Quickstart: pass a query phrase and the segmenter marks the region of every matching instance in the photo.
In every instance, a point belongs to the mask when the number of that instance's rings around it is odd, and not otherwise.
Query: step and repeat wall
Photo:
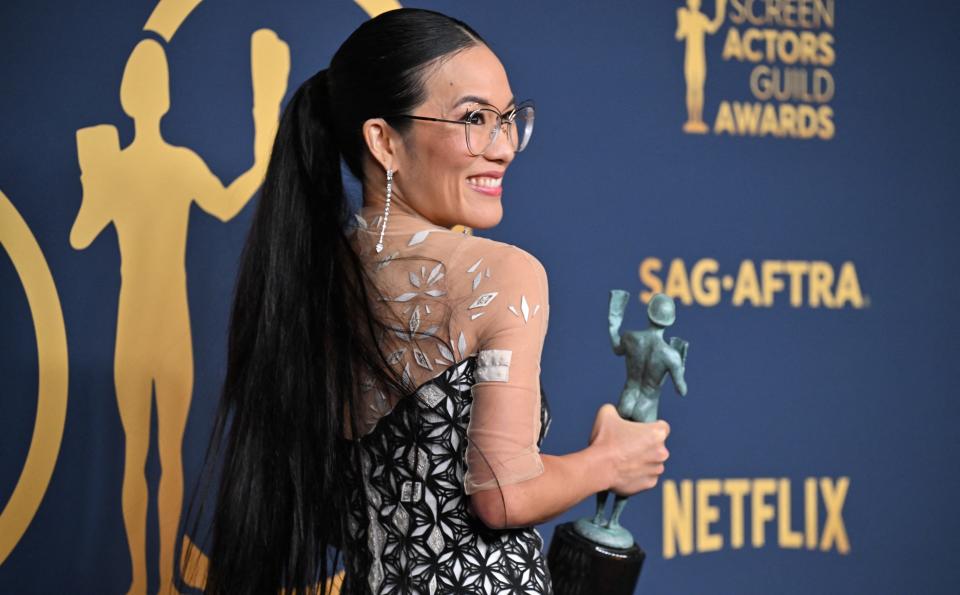
[[[955,390],[958,321],[958,132],[960,10],[955,3],[849,2],[842,0],[706,0],[506,2],[425,2],[415,4],[463,18],[482,34],[505,64],[516,96],[537,101],[536,135],[505,177],[503,223],[476,234],[519,245],[542,260],[550,278],[551,322],[543,355],[541,379],[555,417],[543,451],[560,454],[584,447],[596,408],[617,400],[625,378],[624,361],[610,350],[606,312],[611,288],[631,292],[624,329],[646,328],[646,301],[658,291],[678,303],[677,323],[666,332],[689,341],[685,398],[665,383],[659,414],[672,424],[668,468],[658,487],[632,498],[621,519],[649,554],[637,592],[689,594],[953,593],[960,574],[956,553],[960,403]],[[299,83],[326,64],[341,41],[367,17],[400,5],[388,0],[173,0],[109,1],[90,3],[5,3],[0,9],[0,321],[0,593],[141,593],[167,589],[194,537],[176,531],[198,475],[224,370],[227,317],[239,255],[263,175],[257,157],[266,154],[279,107]],[[592,513],[591,500],[541,528],[548,542],[556,524]]]

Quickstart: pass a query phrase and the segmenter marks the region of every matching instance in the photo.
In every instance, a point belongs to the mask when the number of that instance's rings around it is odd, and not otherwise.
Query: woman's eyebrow
[[[453,110],[461,105],[469,103],[476,103],[493,106],[492,102],[488,99],[479,96],[471,95],[461,97],[453,106]],[[507,110],[508,109],[515,104],[515,98],[512,97],[506,106]]]

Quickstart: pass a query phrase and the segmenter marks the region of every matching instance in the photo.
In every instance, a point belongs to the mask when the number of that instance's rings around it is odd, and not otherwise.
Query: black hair
[[[379,384],[401,388],[376,342],[379,323],[370,307],[368,280],[347,235],[353,217],[341,174],[341,159],[361,182],[368,153],[361,127],[367,119],[411,111],[425,100],[425,79],[432,64],[483,41],[467,24],[433,11],[399,8],[365,22],[339,47],[328,68],[317,73],[296,89],[282,115],[266,175],[242,257],[230,321],[226,375],[200,487],[194,501],[200,503],[192,525],[196,531],[208,494],[213,500],[208,539],[200,540],[210,555],[205,592],[219,594],[327,592],[327,582],[338,565],[346,541],[345,519],[351,496],[364,495],[346,480],[354,460],[354,443],[344,436],[358,436],[360,376],[370,373]],[[343,592],[363,591],[367,581],[348,572]]]

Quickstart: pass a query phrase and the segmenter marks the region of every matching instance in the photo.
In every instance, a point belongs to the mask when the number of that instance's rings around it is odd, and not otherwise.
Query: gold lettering
[[[653,295],[662,291],[662,283],[656,273],[662,269],[662,262],[657,258],[645,258],[641,263],[639,267],[639,276],[641,281],[648,289],[641,292],[640,299],[645,303],[652,299]]]
[[[722,60],[727,61],[733,58],[739,61],[744,61],[744,49],[738,29],[731,27],[727,33],[722,52]]]
[[[822,22],[830,28],[834,28],[834,0],[814,0],[813,4],[817,8],[814,12],[815,17],[814,22],[816,27],[820,27]]]
[[[693,486],[691,480],[683,480],[680,484],[680,492],[678,493],[676,483],[672,480],[664,480],[663,485],[663,553],[665,560],[675,557],[678,551],[682,555],[690,555],[693,551]]]
[[[777,33],[777,53],[781,62],[789,65],[798,62],[800,55],[800,43],[798,35],[793,31],[787,30]]]
[[[818,59],[817,54],[818,44],[817,37],[814,33],[807,31],[803,31],[799,33],[800,49],[800,56],[799,61],[803,64],[816,64]]]
[[[805,540],[806,548],[810,550],[816,549],[818,538],[818,501],[817,482],[816,478],[806,478],[804,487],[805,493],[804,499],[805,511]]]
[[[817,112],[812,106],[806,105],[801,105],[798,109],[799,120],[798,121],[798,137],[806,139],[811,138],[817,134],[818,124]]]
[[[729,544],[732,549],[742,549],[745,545],[747,496],[750,500],[751,545],[755,548],[765,548],[768,529],[775,521],[778,547],[786,549],[834,550],[841,554],[850,553],[850,542],[842,514],[850,482],[850,477],[828,478],[807,477],[803,483],[803,513],[802,530],[794,525],[792,480],[783,478],[674,480],[664,480],[663,487],[663,555],[667,559],[682,555],[720,551],[727,540],[723,531],[718,529],[722,511],[715,498],[726,496],[729,500]],[[825,521],[820,525],[819,504],[822,500],[826,511]]]
[[[782,69],[761,64],[753,68],[750,76],[749,83],[752,94],[758,99],[763,101],[774,99],[779,101],[796,100],[803,102],[815,101],[820,103],[824,103],[832,99],[835,90],[832,75],[825,69],[819,68],[812,70],[812,75],[808,75],[808,71],[804,68],[790,68]]]
[[[777,0],[765,0],[765,11],[763,23],[765,24],[770,22],[781,23],[779,6]]]
[[[797,8],[793,2],[796,0],[781,0],[779,5],[781,18],[780,24],[789,27],[796,27],[797,23],[795,19]]]
[[[764,61],[771,63],[814,65],[828,67],[835,63],[836,54],[833,35],[826,31],[817,33],[806,31],[781,30],[770,28],[761,29],[753,27],[746,28],[742,31],[732,26],[727,31],[721,56],[724,61],[734,60],[756,63]]]
[[[831,292],[831,288],[834,278],[834,273],[830,264],[822,261],[815,261],[810,264],[810,273],[808,277],[809,294],[808,299],[809,306],[816,308],[822,305],[828,308],[835,307],[834,300]]]
[[[835,84],[831,73],[827,70],[823,68],[817,68],[813,70],[812,93],[815,100],[820,103],[825,103],[830,101],[833,97],[835,93]]]
[[[762,478],[753,480],[753,488],[751,496],[752,545],[757,548],[763,547],[765,543],[765,525],[776,516],[774,507],[766,501],[764,497],[774,494],[777,490],[777,482],[772,478]]]
[[[677,258],[672,261],[667,276],[665,292],[668,296],[679,299],[684,305],[688,305],[692,304],[692,297],[688,281],[688,277],[685,265],[682,259]]]
[[[849,486],[849,477],[839,477],[835,486],[831,479],[825,477],[820,479],[820,488],[825,507],[826,519],[824,524],[820,546],[821,551],[828,551],[830,547],[835,545],[837,551],[842,554],[847,554],[850,550],[849,541],[842,515],[842,510]]]
[[[867,299],[863,294],[854,261],[844,261],[837,272],[827,261],[799,261],[763,260],[758,265],[750,260],[742,261],[735,277],[719,275],[720,265],[716,259],[704,258],[697,260],[688,271],[685,261],[679,258],[672,259],[664,281],[659,277],[664,265],[660,258],[650,257],[642,260],[638,268],[639,277],[643,285],[640,295],[641,301],[648,302],[656,293],[663,292],[684,304],[711,307],[718,305],[723,299],[724,290],[732,290],[730,301],[733,306],[740,307],[746,304],[756,307],[771,307],[776,304],[777,294],[788,293],[791,308],[799,308],[805,305],[815,308],[842,308],[846,306],[863,309],[867,304]]]
[[[811,3],[802,0],[798,3],[797,10],[797,19],[799,26],[808,29],[813,27],[812,15],[813,15],[812,7]]]
[[[834,28],[834,0],[731,0],[732,9],[728,19],[735,24],[743,24],[748,23],[759,26],[768,25],[777,25],[782,27],[815,29],[825,25],[830,28]]]
[[[787,261],[785,264],[785,270],[790,276],[790,303],[792,307],[801,307],[803,303],[802,295],[803,277],[809,271],[809,266],[807,262],[803,261]]]
[[[714,259],[705,258],[698,261],[691,270],[691,288],[695,299],[698,304],[705,307],[714,306],[720,302],[721,296],[720,283],[716,275],[719,269],[719,263]]]
[[[751,260],[745,260],[741,263],[732,297],[732,304],[738,307],[742,305],[745,301],[749,301],[753,306],[757,306],[761,305],[761,299],[759,283],[755,267]]]
[[[734,102],[733,106],[736,119],[738,132],[742,135],[747,134],[755,136],[758,130],[762,108],[762,104],[756,103],[744,103]]]
[[[760,100],[767,100],[771,98],[774,90],[773,77],[773,69],[766,65],[761,64],[756,66],[751,73],[750,80],[750,85],[751,91],[756,98]]]
[[[731,134],[735,134],[734,121],[729,102],[725,101],[722,101],[719,107],[714,126],[714,134],[720,134],[724,132]]]
[[[723,482],[723,492],[730,497],[730,545],[735,549],[739,549],[743,547],[744,543],[745,524],[744,505],[745,496],[750,492],[750,481],[747,479],[728,479]]]
[[[710,504],[709,497],[721,494],[721,484],[719,480],[711,479],[697,480],[696,491],[697,498],[696,511],[696,544],[698,552],[719,551],[723,546],[723,538],[721,534],[710,533],[710,525],[719,520],[719,508]]]
[[[777,512],[778,518],[778,543],[781,548],[800,549],[803,543],[803,534],[792,529],[791,524],[792,509],[791,508],[791,485],[789,479],[783,478],[779,479]]]
[[[730,0],[731,10],[728,17],[730,21],[736,24],[743,24],[746,20],[746,8],[744,5],[743,0]]]
[[[848,302],[856,308],[862,308],[864,303],[854,263],[849,261],[842,263],[835,293],[836,307],[842,307]]]
[[[746,5],[747,7],[745,12],[747,19],[751,24],[762,25],[764,22],[763,18],[757,15],[753,9],[753,0],[746,0]]]
[[[820,124],[820,129],[817,135],[824,140],[830,140],[835,134],[835,126],[832,119],[833,115],[832,107],[825,105],[819,107],[817,111]]]
[[[762,39],[762,33],[760,30],[753,28],[748,28],[742,36],[742,52],[744,57],[751,62],[760,62],[763,58],[763,53],[753,49],[752,45],[754,41],[758,41]]]
[[[776,109],[773,104],[768,103],[764,105],[760,130],[760,135],[772,134],[775,136],[782,136],[779,126],[778,114]]]
[[[835,63],[836,54],[834,48],[833,49],[834,38],[830,32],[823,32],[818,35],[819,48],[821,55],[819,62],[820,65],[827,67],[831,66]]]
[[[797,128],[797,114],[796,109],[792,104],[779,104],[779,111],[781,134],[793,137],[797,136],[796,130]]]
[[[766,43],[766,58],[768,62],[774,62],[777,56],[776,53],[778,48],[777,41],[780,36],[780,32],[774,29],[764,29],[762,33]]]
[[[782,279],[775,275],[784,271],[783,262],[771,260],[761,262],[762,291],[764,304],[769,307],[774,305],[774,294],[784,289],[784,284]]]

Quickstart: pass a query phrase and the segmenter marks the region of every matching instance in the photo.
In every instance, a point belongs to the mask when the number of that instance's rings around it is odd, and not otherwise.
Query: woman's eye
[[[465,117],[465,121],[471,124],[478,125],[482,125],[485,121],[483,112],[472,112]]]

